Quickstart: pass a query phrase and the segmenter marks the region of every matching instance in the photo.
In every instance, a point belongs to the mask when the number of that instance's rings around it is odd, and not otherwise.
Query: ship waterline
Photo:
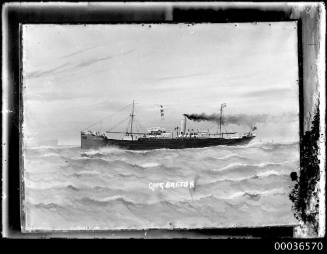
[[[179,137],[175,138],[139,138],[135,140],[123,140],[113,139],[107,138],[103,136],[99,136],[92,134],[87,134],[81,133],[81,149],[95,149],[100,147],[109,146],[115,146],[121,148],[133,150],[163,149],[173,149],[194,148],[198,148],[214,146],[223,145],[241,145],[248,144],[255,136],[252,134],[238,138],[186,138],[188,137],[182,138]]]

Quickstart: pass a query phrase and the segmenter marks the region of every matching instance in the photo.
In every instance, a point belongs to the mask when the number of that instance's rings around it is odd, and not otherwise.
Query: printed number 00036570
[[[298,250],[302,251],[315,250],[319,250],[317,251],[323,250],[323,246],[324,247],[322,242],[275,242],[274,245],[274,249],[277,250]]]

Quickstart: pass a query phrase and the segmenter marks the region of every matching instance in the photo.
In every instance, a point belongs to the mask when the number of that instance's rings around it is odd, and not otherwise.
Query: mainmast
[[[133,125],[134,115],[135,117],[134,112],[134,101],[133,99],[132,110],[132,111],[130,115],[131,118],[130,131],[132,139],[133,141]]]
[[[222,103],[224,104],[221,104],[220,111],[219,126],[219,132],[221,136],[222,138],[223,136],[223,134],[221,130],[221,126],[223,122],[223,108],[226,107],[226,103]]]

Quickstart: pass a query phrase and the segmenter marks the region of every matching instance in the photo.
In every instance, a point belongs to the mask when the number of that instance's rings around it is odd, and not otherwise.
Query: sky
[[[135,100],[136,125],[139,129],[157,126],[172,129],[179,124],[183,113],[217,113],[221,103],[227,103],[224,114],[270,115],[269,121],[258,123],[258,137],[265,139],[298,139],[298,70],[297,47],[297,28],[295,22],[275,22],[270,23],[183,24],[150,24],[78,25],[23,25],[23,61],[24,139],[26,143],[37,143],[43,140],[57,139],[59,144],[76,145],[80,144],[80,131],[102,119],[94,128],[101,130],[111,129],[116,123],[128,118],[132,101]],[[214,123],[191,123],[187,126],[197,128],[217,128]],[[160,105],[164,107],[165,119],[160,118]],[[229,126],[233,130],[241,130],[246,126]],[[115,128],[125,128],[127,122]]]

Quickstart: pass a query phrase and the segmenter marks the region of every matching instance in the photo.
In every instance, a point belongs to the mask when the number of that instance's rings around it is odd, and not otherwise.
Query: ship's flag
[[[255,126],[254,126],[252,127],[252,131],[254,131],[258,128]]]
[[[160,111],[161,119],[165,118],[164,117],[164,109],[162,105],[160,105]]]
[[[222,108],[226,107],[227,105],[228,104],[224,103],[220,106],[222,106]]]

